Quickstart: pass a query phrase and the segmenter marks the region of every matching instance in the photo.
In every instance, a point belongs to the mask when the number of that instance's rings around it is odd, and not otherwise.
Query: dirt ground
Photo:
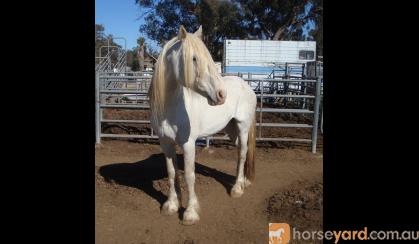
[[[185,226],[180,223],[184,209],[187,195],[182,181],[182,208],[179,215],[167,216],[160,215],[160,208],[166,199],[168,186],[164,157],[158,145],[115,140],[104,140],[101,147],[96,148],[96,217],[96,243],[104,244],[113,243],[135,244],[152,243],[189,244],[206,243],[268,243],[268,222],[287,223],[301,231],[322,229],[323,153],[312,154],[309,147],[289,146],[284,147],[259,145],[256,152],[256,179],[240,199],[230,198],[229,192],[234,182],[237,156],[236,149],[228,145],[216,145],[209,148],[197,147],[196,162],[196,192],[201,205],[200,222],[193,226]],[[183,169],[181,151],[179,151],[180,168]]]

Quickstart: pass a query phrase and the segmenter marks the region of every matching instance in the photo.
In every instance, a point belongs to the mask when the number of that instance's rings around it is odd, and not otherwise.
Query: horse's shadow
[[[153,181],[159,180],[167,177],[167,172],[164,154],[160,153],[161,154],[154,154],[144,160],[133,163],[119,163],[103,166],[99,168],[99,174],[108,182],[112,181],[118,184],[131,187],[138,188],[159,202],[162,206],[167,198],[161,191],[157,190],[153,187]],[[211,177],[223,185],[228,193],[229,193],[235,181],[235,177],[206,166],[196,162],[195,165],[195,172],[204,176]],[[183,170],[184,166],[183,155],[177,155],[179,169]]]

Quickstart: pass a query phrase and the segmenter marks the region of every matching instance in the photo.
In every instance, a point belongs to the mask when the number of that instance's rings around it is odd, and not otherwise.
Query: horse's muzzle
[[[226,97],[226,91],[222,90],[218,90],[216,94],[216,96],[217,100],[216,105],[221,105],[225,103]]]

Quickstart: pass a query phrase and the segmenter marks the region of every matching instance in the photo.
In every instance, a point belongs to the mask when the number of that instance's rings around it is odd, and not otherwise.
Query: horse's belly
[[[218,118],[215,120],[211,121],[205,120],[201,121],[200,130],[199,135],[197,136],[202,137],[209,136],[217,133],[224,129],[232,117],[230,116],[225,116],[222,118]]]

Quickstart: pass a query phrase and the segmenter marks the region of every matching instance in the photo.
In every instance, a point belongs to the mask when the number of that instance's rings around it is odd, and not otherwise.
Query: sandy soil
[[[322,188],[323,164],[322,153],[312,154],[308,147],[258,147],[256,155],[256,179],[241,198],[233,199],[228,195],[234,180],[237,156],[236,149],[226,145],[213,146],[208,149],[198,146],[196,158],[196,191],[201,205],[200,222],[193,226],[184,226],[180,223],[184,209],[183,207],[178,215],[166,216],[160,215],[160,207],[166,199],[168,188],[164,158],[158,145],[114,140],[104,140],[102,146],[96,148],[96,243],[125,243],[129,244],[156,243],[188,244],[205,243],[268,243],[268,222],[286,222],[300,230],[320,230],[322,226]],[[182,186],[182,202],[184,208],[187,193]],[[179,150],[179,159],[181,162],[182,154]]]

